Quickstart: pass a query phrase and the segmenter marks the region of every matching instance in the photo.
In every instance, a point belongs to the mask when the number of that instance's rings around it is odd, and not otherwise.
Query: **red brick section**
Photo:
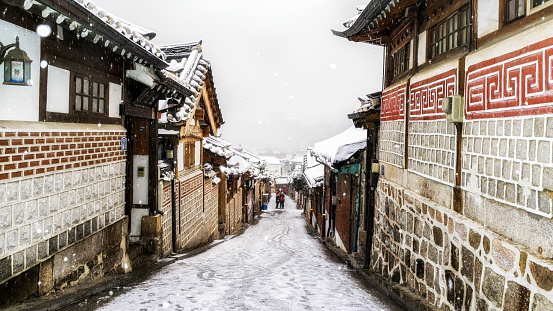
[[[406,84],[404,84],[384,92],[382,96],[381,121],[391,121],[395,120],[404,119],[405,112],[406,92]]]
[[[17,132],[0,132],[0,180],[40,174],[68,169],[85,167],[99,164],[125,160],[126,152],[120,150],[120,140],[127,135],[124,131],[96,131],[52,132]]]
[[[469,66],[466,75],[465,102],[466,119],[495,118],[553,113],[553,37],[501,56],[493,57],[485,61]]]
[[[411,84],[410,89],[410,106],[409,115],[411,120],[430,120],[443,119],[446,117],[441,108],[442,104],[442,98],[449,96],[455,95],[457,91],[457,68],[418,82]]]

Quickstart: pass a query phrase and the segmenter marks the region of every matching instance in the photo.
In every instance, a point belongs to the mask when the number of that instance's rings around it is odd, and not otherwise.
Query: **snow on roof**
[[[228,167],[233,167],[239,170],[240,173],[245,173],[252,165],[248,160],[238,155],[233,155],[226,163],[230,166]]]
[[[309,168],[313,167],[321,163],[317,162],[315,157],[312,151],[312,148],[308,148],[308,150],[305,155],[304,158],[304,164],[306,169]]]
[[[175,123],[185,121],[189,118],[188,108],[193,109],[195,106],[200,96],[200,93],[207,77],[207,73],[210,66],[210,62],[203,58],[202,49],[201,45],[202,41],[195,42],[161,46],[161,50],[165,52],[169,55],[171,60],[168,68],[162,71],[165,78],[173,80],[180,85],[190,91],[191,95],[187,96],[183,101],[184,104],[175,115],[168,116],[169,121]]]
[[[350,18],[345,22],[343,24],[346,28],[350,28],[357,20],[368,4],[364,4],[366,5],[358,5],[356,8],[358,12],[357,15]]]
[[[345,131],[335,136],[319,142],[315,143],[313,151],[317,157],[327,165],[332,166],[348,159],[359,150],[366,148],[366,130],[362,129],[358,129],[352,126]]]
[[[105,23],[132,41],[138,46],[159,58],[165,61],[166,57],[165,53],[157,46],[150,41],[155,37],[155,33],[144,28],[140,27],[109,13],[97,6],[91,0],[76,0],[75,2],[80,5],[99,18]]]
[[[220,147],[222,148],[231,146],[231,143],[228,142],[220,138],[219,138],[212,135],[209,136],[204,138],[204,148],[207,142],[208,143],[215,146]]]
[[[159,128],[158,131],[158,135],[174,136],[178,136],[180,132],[176,130],[170,130]]]
[[[287,177],[278,177],[276,178],[275,179],[275,184],[279,185],[279,184],[283,185],[281,184],[288,184],[290,183],[290,179]]]
[[[305,170],[303,174],[308,184],[310,188],[318,187],[322,186],[324,181],[324,165],[320,164],[317,165]]]
[[[266,161],[267,164],[272,165],[282,165],[282,162],[277,158],[273,156],[260,156],[259,158],[265,161]]]

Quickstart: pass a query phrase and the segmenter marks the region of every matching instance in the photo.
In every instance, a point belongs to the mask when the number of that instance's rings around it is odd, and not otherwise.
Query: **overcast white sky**
[[[157,44],[167,44],[203,40],[203,55],[211,61],[219,102],[225,122],[221,130],[222,138],[237,146],[242,143],[246,148],[270,148],[276,151],[289,152],[301,151],[319,141],[339,133],[353,124],[345,115],[360,106],[357,96],[381,90],[382,49],[368,44],[356,43],[332,35],[330,29],[344,30],[343,22],[356,14],[356,5],[367,4],[367,0],[161,0],[94,0],[97,5],[124,19],[157,32],[157,37],[152,41]]]

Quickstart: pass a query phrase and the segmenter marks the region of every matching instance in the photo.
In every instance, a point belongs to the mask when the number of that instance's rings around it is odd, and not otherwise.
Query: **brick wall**
[[[102,125],[54,124],[45,123],[5,122],[4,128],[16,128],[12,130],[0,130],[0,282],[20,273],[95,232],[121,219],[124,215],[125,152],[120,151],[120,139],[126,136],[126,131],[122,126]],[[17,130],[15,124],[26,130]]]
[[[435,305],[448,310],[499,310],[553,310],[553,262],[534,256],[521,247],[503,238],[481,225],[393,183],[380,179],[377,191],[374,240],[371,264],[373,271],[396,283],[402,284]]]

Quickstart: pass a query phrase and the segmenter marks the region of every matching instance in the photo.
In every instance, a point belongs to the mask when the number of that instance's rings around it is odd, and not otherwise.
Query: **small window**
[[[406,72],[409,67],[409,57],[410,53],[409,44],[407,44],[391,56],[393,59],[393,76],[394,78],[402,74],[402,73]]]
[[[84,111],[104,114],[107,113],[106,105],[107,99],[107,82],[99,81],[94,78],[75,74],[74,77],[74,86],[72,90],[74,94],[74,105],[73,109],[76,111]]]
[[[184,145],[184,152],[183,157],[184,169],[191,168],[195,166],[195,142],[185,142]]]
[[[430,32],[431,43],[430,54],[430,58],[434,58],[458,47],[465,46],[469,41],[470,19],[468,7],[464,7],[432,28]]]
[[[532,8],[534,8],[546,3],[547,2],[550,0],[532,0]]]
[[[506,0],[505,3],[505,22],[510,22],[516,19],[524,16],[525,14],[526,1],[524,0]]]

